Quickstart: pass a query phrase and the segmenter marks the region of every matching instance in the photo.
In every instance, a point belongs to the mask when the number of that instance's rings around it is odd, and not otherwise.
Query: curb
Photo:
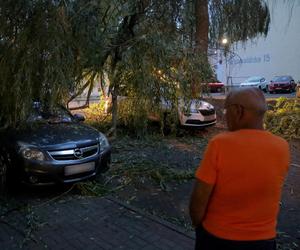
[[[144,211],[138,208],[132,206],[122,201],[111,196],[107,196],[109,197],[103,197],[108,200],[124,207],[127,208],[127,209],[139,214],[146,218],[151,220],[165,227],[182,235],[190,239],[195,240],[195,235],[192,233],[187,232],[178,226],[175,225],[158,217]]]

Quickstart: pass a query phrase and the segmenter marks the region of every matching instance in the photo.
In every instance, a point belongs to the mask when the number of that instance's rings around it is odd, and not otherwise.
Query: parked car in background
[[[197,100],[195,99],[188,102],[184,102],[183,100],[180,100],[178,109],[179,111],[179,116],[180,124],[181,126],[198,127],[204,127],[211,126],[216,124],[216,112],[214,106],[207,102],[202,100]]]
[[[291,76],[285,75],[283,76],[276,76],[269,82],[267,90],[271,93],[278,92],[282,92],[282,91],[291,93],[295,91],[296,85],[296,84],[294,80]]]
[[[298,82],[296,86],[296,97],[299,98],[300,98],[300,82]]]
[[[260,76],[253,76],[248,78],[243,82],[240,85],[240,87],[256,87],[264,91],[267,91],[267,82],[265,78]]]
[[[35,102],[30,116],[20,129],[7,129],[0,134],[1,138],[0,145],[0,182],[4,187],[7,178],[21,181],[31,185],[48,185],[58,183],[72,183],[91,178],[101,172],[106,171],[109,167],[111,155],[111,147],[105,135],[93,128],[82,123],[85,117],[77,114],[73,115],[66,109],[60,106],[57,106],[51,109],[43,109],[39,103]]]
[[[206,127],[211,126],[216,124],[216,112],[214,106],[207,102],[202,100],[189,100],[185,101],[182,99],[178,99],[178,111],[179,125],[185,127]],[[149,112],[148,118],[153,121],[159,121],[163,118],[165,122],[169,116],[173,106],[171,101],[167,101],[162,98],[161,105],[163,113],[163,117],[160,117],[158,114]]]
[[[222,92],[224,91],[224,83],[220,82],[211,82],[213,83],[208,83],[208,86],[209,90],[211,93]]]

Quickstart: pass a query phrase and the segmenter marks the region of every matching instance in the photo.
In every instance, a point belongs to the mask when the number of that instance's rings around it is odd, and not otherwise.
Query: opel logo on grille
[[[77,158],[81,158],[83,155],[83,153],[81,149],[77,148],[74,150],[74,156]]]

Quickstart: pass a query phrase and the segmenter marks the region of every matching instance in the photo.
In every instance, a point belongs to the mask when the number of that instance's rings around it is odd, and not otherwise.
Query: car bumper
[[[202,122],[198,120],[186,120],[188,121],[181,126],[190,127],[207,127],[212,126],[216,124],[216,120],[208,122],[204,121],[206,122]]]
[[[23,160],[22,177],[22,181],[23,183],[35,186],[42,186],[58,184],[64,184],[73,183],[85,180],[97,175],[99,173],[104,172],[109,169],[110,164],[111,160],[111,150],[110,148],[106,150],[95,156],[87,158],[83,160],[78,161],[47,161],[43,162],[27,160]],[[72,168],[77,169],[74,173],[65,171],[68,170],[72,170]]]
[[[216,115],[202,116],[197,115],[199,114],[192,114],[189,116],[182,115],[180,118],[180,122],[182,126],[191,127],[205,127],[212,126],[216,124]]]
[[[209,86],[210,92],[214,93],[215,92],[223,92],[224,90],[224,86]]]
[[[289,85],[285,86],[281,86],[279,87],[275,86],[277,87],[273,86],[269,86],[269,91],[289,91],[294,88],[291,86],[287,86]]]
[[[260,86],[257,84],[253,85],[240,85],[241,88],[257,88]]]

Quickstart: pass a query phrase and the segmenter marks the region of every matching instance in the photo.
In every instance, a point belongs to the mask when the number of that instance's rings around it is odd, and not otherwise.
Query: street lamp
[[[227,38],[223,38],[222,40],[222,44],[225,45],[228,43],[228,39]]]
[[[225,65],[225,81],[226,79],[225,93],[227,92],[228,88],[228,71],[227,73],[228,69],[227,54],[228,47],[229,43],[228,45],[229,42],[227,38],[225,37],[223,38],[222,38],[221,42],[224,48]]]

